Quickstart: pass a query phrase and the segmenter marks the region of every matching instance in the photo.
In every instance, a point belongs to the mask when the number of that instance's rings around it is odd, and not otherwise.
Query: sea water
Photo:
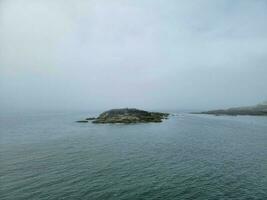
[[[130,125],[116,124],[106,124],[76,123],[76,121],[93,115],[89,113],[69,112],[59,112],[41,113],[31,113],[1,114],[0,119],[0,199],[5,200],[70,199],[106,200],[159,199],[167,200],[180,199],[202,200],[253,199],[262,200],[267,199],[267,117],[255,117],[247,116],[237,117],[178,114],[161,123],[135,124]]]

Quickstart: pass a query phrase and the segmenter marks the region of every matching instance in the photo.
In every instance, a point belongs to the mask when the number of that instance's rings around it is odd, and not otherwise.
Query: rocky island
[[[214,110],[201,112],[197,113],[192,113],[195,114],[203,114],[220,115],[229,115],[233,116],[242,115],[246,115],[263,116],[267,116],[267,102],[261,104],[259,104],[255,106],[241,107],[232,108],[226,109]]]
[[[168,113],[154,112],[150,112],[133,108],[125,108],[121,109],[114,109],[106,111],[101,114],[96,118],[89,118],[93,120],[92,123],[123,123],[127,124],[132,123],[141,123],[158,122],[162,122],[163,119],[167,119],[169,115]],[[81,122],[83,121],[87,121],[85,120],[81,120]]]

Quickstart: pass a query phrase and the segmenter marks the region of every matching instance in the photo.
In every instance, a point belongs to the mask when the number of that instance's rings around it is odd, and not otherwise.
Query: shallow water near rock
[[[267,117],[257,117],[247,116],[239,117],[180,114],[169,118],[161,123],[135,124],[128,125],[118,124],[108,124],[76,123],[76,119],[81,119],[87,116],[95,116],[95,113],[61,112],[62,113],[0,114],[0,199],[12,200],[51,199],[80,199],[101,200],[108,199],[112,200],[129,199],[162,199],[166,200],[181,199],[203,200],[212,199],[267,199]]]

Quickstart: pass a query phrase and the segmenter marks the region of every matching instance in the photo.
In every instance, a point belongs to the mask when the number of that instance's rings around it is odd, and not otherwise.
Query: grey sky
[[[0,0],[0,110],[43,109],[103,109],[117,107],[134,107],[150,109],[207,109],[232,106],[256,104],[267,99],[267,0],[223,0],[219,1],[207,0],[105,0]]]

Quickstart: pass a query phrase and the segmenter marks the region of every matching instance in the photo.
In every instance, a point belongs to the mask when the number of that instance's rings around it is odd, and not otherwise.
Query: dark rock
[[[88,123],[88,121],[86,120],[80,120],[75,122],[82,123]]]
[[[139,123],[158,122],[162,122],[163,119],[168,119],[166,118],[170,115],[168,113],[152,112],[145,111],[143,110],[125,108],[123,109],[113,109],[105,112],[99,115],[93,122],[94,123]]]

